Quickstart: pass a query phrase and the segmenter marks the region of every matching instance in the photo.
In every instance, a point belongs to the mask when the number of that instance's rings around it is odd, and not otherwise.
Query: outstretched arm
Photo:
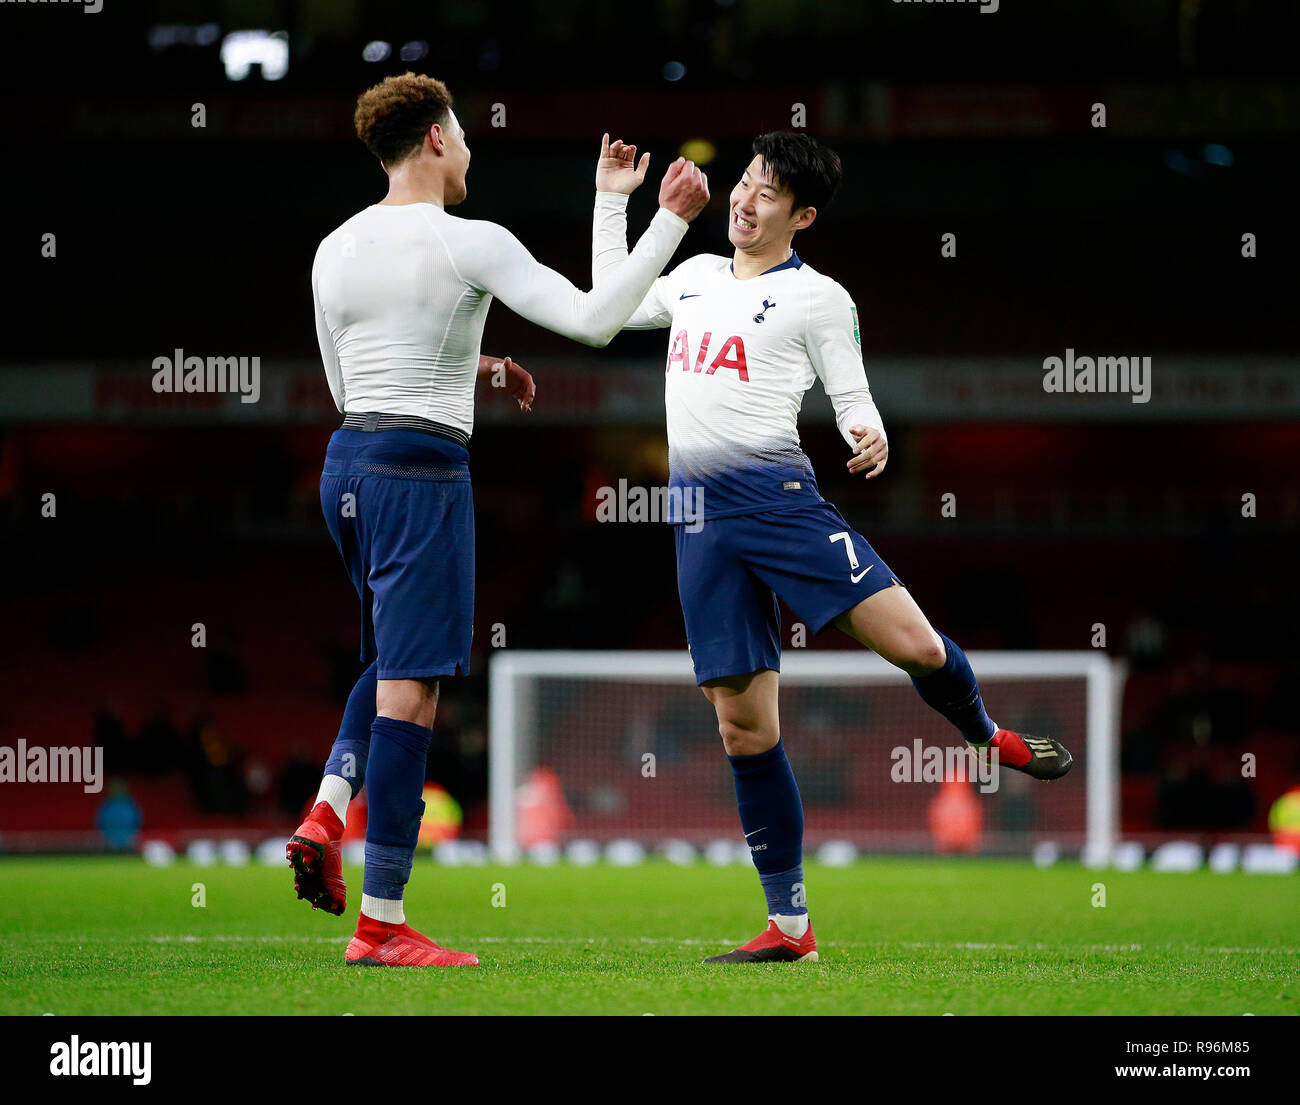
[[[692,163],[680,160],[668,169],[660,189],[660,209],[632,252],[617,265],[609,265],[591,291],[583,292],[557,272],[537,262],[512,233],[490,222],[477,224],[472,248],[456,259],[463,276],[469,283],[493,295],[522,316],[555,332],[590,345],[603,346],[624,326],[672,255],[689,222],[708,202],[707,180]],[[601,212],[602,195],[597,197],[597,218]]]
[[[596,181],[598,190],[593,230],[592,257],[592,287],[599,286],[607,273],[615,269],[627,259],[626,228],[627,195],[643,180],[650,154],[644,154],[638,166],[636,159],[636,147],[616,140],[612,145],[602,145],[602,157],[598,164]],[[672,317],[671,298],[668,286],[669,277],[660,277],[653,284],[639,305],[624,325],[623,329],[650,329],[669,325]],[[707,187],[707,174],[701,175]],[[683,163],[680,157],[674,165]]]
[[[600,287],[611,271],[617,271],[617,266],[625,262],[628,257],[626,241],[626,196],[600,192],[597,196],[593,240],[592,277],[594,287]],[[651,329],[668,326],[671,322],[674,279],[671,275],[657,278],[625,323],[622,329]]]

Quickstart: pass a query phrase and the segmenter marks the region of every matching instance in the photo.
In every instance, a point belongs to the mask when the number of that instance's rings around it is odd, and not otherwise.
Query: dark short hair
[[[764,171],[770,174],[775,184],[791,193],[793,200],[792,211],[810,207],[821,209],[829,203],[839,189],[843,179],[842,164],[837,154],[806,133],[791,131],[779,131],[762,134],[753,140],[752,153],[761,158]]]
[[[451,95],[443,81],[409,72],[388,77],[362,94],[358,99],[354,116],[356,132],[367,148],[385,164],[394,164],[418,149],[434,123],[445,124],[452,102]]]

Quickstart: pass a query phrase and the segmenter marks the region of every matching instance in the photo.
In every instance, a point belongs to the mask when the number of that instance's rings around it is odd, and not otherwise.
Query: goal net
[[[805,806],[807,850],[840,841],[861,851],[1026,854],[1037,848],[1110,853],[1118,827],[1117,732],[1122,666],[1095,652],[969,653],[991,718],[1008,729],[1056,737],[1071,750],[1076,763],[1066,778],[1045,784],[1013,771],[989,771],[967,756],[959,733],[920,700],[906,675],[875,655],[862,652],[787,652],[782,661],[780,699],[781,729]],[[490,667],[490,847],[499,859],[532,847],[631,840],[651,851],[679,841],[697,848],[741,840],[734,791],[711,706],[696,687],[688,653],[678,652],[500,651]]]

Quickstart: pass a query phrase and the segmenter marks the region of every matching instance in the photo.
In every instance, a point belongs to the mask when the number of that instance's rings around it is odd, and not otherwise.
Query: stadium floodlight
[[[220,55],[228,81],[241,81],[249,76],[253,64],[259,65],[263,80],[274,81],[281,79],[286,75],[289,65],[289,41],[287,32],[282,31],[270,32],[263,30],[239,30],[227,34],[222,41]]]
[[[666,841],[684,841],[697,847],[739,832],[734,800],[712,711],[696,687],[687,652],[501,651],[490,666],[489,841],[493,854],[504,859],[537,842],[537,832],[519,818],[518,792],[537,767],[549,768],[559,777],[567,810],[546,824],[566,824],[564,838],[631,839],[660,851]],[[907,777],[922,752],[962,745],[959,736],[918,698],[907,675],[876,656],[855,651],[786,652],[781,670],[782,730],[799,779],[807,815],[807,849],[842,840],[865,852],[926,852],[952,845],[951,834],[936,834],[934,819],[948,815],[935,801],[942,787],[931,775]],[[959,803],[971,816],[957,824],[957,849],[1029,856],[1038,845],[1107,857],[1118,839],[1118,724],[1125,665],[1094,651],[969,652],[991,715],[1001,726],[1058,736],[1075,754],[1075,769],[1062,780],[1044,785],[1007,770],[997,774],[995,790],[973,783]]]

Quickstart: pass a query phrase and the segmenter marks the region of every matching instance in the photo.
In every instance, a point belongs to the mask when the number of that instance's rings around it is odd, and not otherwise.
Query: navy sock
[[[401,899],[410,874],[424,808],[422,799],[427,757],[433,731],[409,722],[376,716],[373,722],[368,764],[368,806],[363,893],[376,898]]]
[[[961,731],[967,741],[976,744],[983,744],[991,740],[997,729],[985,710],[977,682],[964,652],[952,641],[940,633],[946,652],[946,660],[943,667],[927,675],[912,679],[913,684],[923,701],[946,718]]]
[[[753,756],[728,756],[733,772],[742,828],[767,899],[769,915],[798,915],[807,913],[803,882],[802,847],[804,817],[799,791],[782,742],[778,741],[773,748]]]
[[[350,783],[352,798],[356,798],[364,783],[371,737],[371,728],[376,716],[377,664],[375,660],[361,675],[349,696],[337,737],[326,764],[324,774],[338,775]]]

